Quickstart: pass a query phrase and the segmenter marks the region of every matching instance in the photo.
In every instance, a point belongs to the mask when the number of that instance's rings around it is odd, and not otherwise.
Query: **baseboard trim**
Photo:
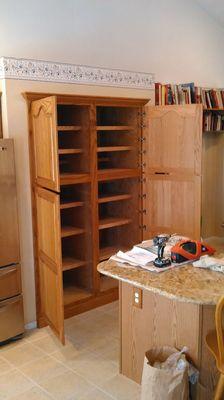
[[[35,321],[33,321],[25,325],[25,329],[28,330],[34,329],[37,328],[37,322]]]

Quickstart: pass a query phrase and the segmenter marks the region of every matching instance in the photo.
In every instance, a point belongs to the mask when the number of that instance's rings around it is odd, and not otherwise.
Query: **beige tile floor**
[[[118,319],[118,302],[110,304],[74,317],[65,321],[66,345],[62,346],[48,328],[39,329],[28,331],[23,339],[0,348],[0,400],[48,400],[52,399],[61,400],[140,400],[140,386],[119,374],[118,358],[119,348]]]

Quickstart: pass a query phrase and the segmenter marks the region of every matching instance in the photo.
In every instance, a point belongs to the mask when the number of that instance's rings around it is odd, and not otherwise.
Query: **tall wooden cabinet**
[[[114,300],[118,297],[117,282],[96,272],[99,261],[105,260],[118,250],[131,248],[135,244],[158,233],[165,232],[178,233],[196,238],[200,238],[201,230],[202,139],[202,124],[203,110],[201,105],[171,106],[147,106],[145,100],[69,96],[65,95],[51,96],[38,93],[27,93],[26,98],[29,106],[30,126],[30,154],[36,275],[37,303],[37,317],[39,326],[49,324],[63,343],[64,339],[64,318]]]

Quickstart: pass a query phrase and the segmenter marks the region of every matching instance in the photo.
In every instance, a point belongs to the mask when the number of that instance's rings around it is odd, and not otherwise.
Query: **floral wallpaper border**
[[[37,60],[21,59],[9,57],[0,57],[0,79],[9,79],[41,81],[76,84],[99,85],[139,89],[153,89],[155,78],[153,73],[148,73],[128,71],[113,69],[93,67],[87,66]]]

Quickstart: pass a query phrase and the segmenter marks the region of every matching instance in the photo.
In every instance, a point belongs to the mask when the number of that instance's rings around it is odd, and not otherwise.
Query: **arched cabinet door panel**
[[[57,123],[56,96],[49,97],[38,100],[32,102],[31,107],[31,111],[33,143],[35,167],[34,169],[35,183],[46,188],[59,192],[60,188],[59,176],[58,153]]]
[[[146,139],[143,143],[147,156],[146,173],[162,172],[183,173],[189,175],[201,175],[202,130],[202,105],[198,104],[191,104],[193,105],[151,106],[145,106],[145,119],[144,124],[145,126],[143,134]]]

